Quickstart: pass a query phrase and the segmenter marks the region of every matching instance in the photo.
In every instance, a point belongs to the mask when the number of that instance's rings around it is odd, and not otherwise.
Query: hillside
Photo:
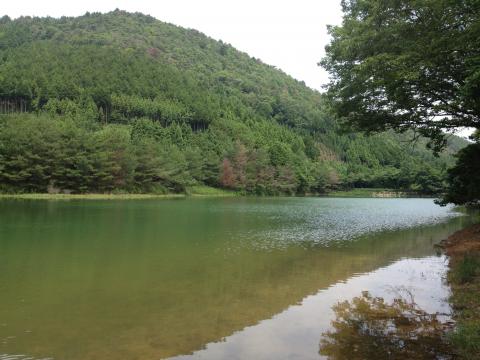
[[[197,31],[184,29],[141,14],[132,14],[117,10],[107,14],[89,14],[76,18],[21,18],[14,20],[4,17],[0,19],[0,155],[0,190],[4,192],[34,192],[57,191],[90,192],[122,191],[135,192],[182,192],[190,185],[207,185],[263,194],[324,192],[337,187],[388,187],[432,193],[441,189],[445,170],[452,162],[451,154],[464,145],[463,140],[453,137],[445,153],[436,158],[426,148],[422,139],[414,146],[406,140],[411,136],[389,133],[367,137],[361,134],[342,133],[323,103],[322,96],[279,70],[245,54],[222,42],[211,39]]]

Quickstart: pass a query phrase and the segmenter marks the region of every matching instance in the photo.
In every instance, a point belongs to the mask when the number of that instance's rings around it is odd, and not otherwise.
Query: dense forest
[[[14,20],[7,17],[0,18],[0,192],[39,192],[56,191],[82,193],[87,192],[184,192],[192,185],[207,185],[257,194],[286,194],[323,193],[335,188],[378,187],[401,189],[432,194],[443,189],[447,168],[453,164],[453,154],[467,143],[451,136],[447,149],[437,157],[424,147],[428,141],[419,137],[414,145],[410,140],[415,134],[389,132],[370,136],[347,132],[338,125],[322,95],[282,72],[220,41],[214,40],[196,31],[161,22],[149,16],[116,10],[107,14],[89,14],[76,18],[38,18],[24,17]]]

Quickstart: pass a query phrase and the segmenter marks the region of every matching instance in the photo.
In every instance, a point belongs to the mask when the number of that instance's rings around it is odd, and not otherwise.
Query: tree
[[[457,162],[455,166],[448,171],[448,181],[449,185],[445,196],[440,202],[440,204],[444,205],[448,203],[474,205],[480,205],[480,141],[459,151],[457,155]]]
[[[214,152],[210,150],[211,151],[207,151],[203,154],[204,156],[204,165],[202,170],[204,183],[210,186],[218,186],[219,182],[219,166],[220,160],[218,156]]]
[[[110,191],[116,188],[124,188],[130,183],[134,175],[134,161],[132,148],[130,140],[130,135],[129,130],[119,126],[106,126],[95,134],[94,140],[97,147],[95,163],[96,171],[95,175],[99,188],[103,191]]]
[[[235,148],[235,152],[233,162],[236,181],[238,187],[245,188],[247,182],[246,171],[248,156],[246,147],[241,143],[237,141]]]
[[[230,188],[234,188],[236,185],[236,180],[234,174],[233,168],[230,161],[226,158],[222,162],[220,179],[220,183],[223,187]]]
[[[435,150],[439,150],[446,144],[443,130],[461,127],[480,128],[480,0],[342,0],[344,16],[342,25],[328,27],[333,40],[326,48],[326,57],[320,62],[330,74],[329,95],[334,109],[340,118],[355,128],[368,131],[381,131],[391,128],[401,131],[413,129],[421,135],[431,137]]]

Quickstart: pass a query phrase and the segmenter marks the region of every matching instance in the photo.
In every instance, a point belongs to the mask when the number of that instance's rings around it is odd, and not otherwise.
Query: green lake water
[[[446,266],[446,258],[435,254],[434,244],[472,222],[472,218],[451,208],[441,208],[428,199],[259,198],[173,199],[172,200],[86,201],[38,201],[0,200],[0,359],[139,359],[186,358],[217,359],[273,359],[320,358],[318,344],[323,331],[328,330],[332,315],[331,306],[340,300],[359,296],[364,289],[388,298],[401,289],[409,289],[428,310],[447,311],[448,289],[442,280]]]

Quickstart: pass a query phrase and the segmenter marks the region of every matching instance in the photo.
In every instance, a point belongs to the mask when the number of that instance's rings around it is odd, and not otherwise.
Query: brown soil
[[[444,248],[447,255],[453,260],[467,253],[480,252],[480,224],[477,224],[462,230],[458,231],[450,236],[442,243],[442,247]]]

